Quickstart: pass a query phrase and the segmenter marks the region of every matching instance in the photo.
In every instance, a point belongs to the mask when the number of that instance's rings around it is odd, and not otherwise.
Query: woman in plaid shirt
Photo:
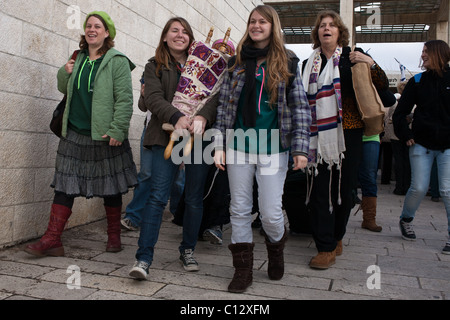
[[[298,64],[299,59],[285,48],[279,18],[275,10],[269,6],[259,6],[251,12],[246,33],[238,45],[235,62],[230,71],[230,77],[226,77],[221,90],[215,128],[221,132],[215,139],[215,165],[223,171],[227,167],[231,193],[231,202],[230,206],[232,230],[232,236],[229,248],[232,253],[235,274],[228,288],[230,292],[243,293],[252,281],[253,251],[254,246],[252,234],[252,193],[255,175],[258,186],[258,200],[269,260],[268,271],[269,279],[280,280],[284,273],[283,249],[286,241],[285,223],[282,208],[282,193],[287,170],[290,151],[294,161],[294,170],[306,168],[309,143],[309,129],[311,122],[310,108],[302,85],[299,71],[291,75],[289,65]],[[287,91],[286,85],[292,82]]]

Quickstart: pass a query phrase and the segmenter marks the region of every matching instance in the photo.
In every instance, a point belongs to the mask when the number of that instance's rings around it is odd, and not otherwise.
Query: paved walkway
[[[368,300],[372,299],[393,300],[441,300],[450,298],[450,256],[440,253],[447,239],[447,221],[443,203],[434,203],[427,196],[418,211],[415,221],[415,228],[418,239],[414,242],[405,241],[399,236],[398,221],[404,197],[391,194],[393,185],[379,186],[378,214],[377,219],[383,230],[380,234],[360,229],[362,215],[351,216],[344,242],[344,253],[330,269],[322,271],[310,269],[307,262],[317,253],[311,236],[291,236],[286,245],[285,254],[286,270],[284,278],[279,281],[270,281],[267,276],[267,256],[263,238],[258,231],[254,230],[255,249],[254,282],[245,294],[232,294],[227,292],[227,286],[234,272],[230,253],[227,247],[230,241],[231,228],[225,230],[223,246],[217,246],[204,242],[199,242],[195,255],[202,269],[196,273],[185,272],[178,261],[177,248],[181,238],[181,228],[171,223],[169,215],[165,215],[148,281],[137,281],[130,278],[128,272],[133,263],[139,232],[124,232],[122,238],[124,251],[114,254],[105,252],[106,238],[106,220],[67,230],[63,236],[67,257],[55,257],[36,258],[24,253],[21,245],[0,251],[0,299],[101,300],[143,300],[147,299],[170,300],[291,300]],[[69,289],[77,284],[81,289]],[[79,282],[75,281],[79,273]]]

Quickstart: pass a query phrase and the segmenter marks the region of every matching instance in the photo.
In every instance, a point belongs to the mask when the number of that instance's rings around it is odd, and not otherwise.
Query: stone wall
[[[53,111],[62,96],[56,89],[56,73],[78,46],[79,37],[82,32],[81,26],[87,13],[96,10],[103,10],[110,14],[117,27],[116,48],[126,54],[137,66],[133,73],[135,103],[130,132],[130,138],[136,163],[139,164],[139,141],[145,116],[137,107],[139,92],[139,79],[149,58],[153,56],[163,27],[168,19],[174,16],[181,16],[187,19],[194,29],[196,39],[204,39],[211,26],[215,27],[215,37],[222,37],[228,27],[232,28],[231,39],[235,43],[241,39],[249,13],[256,5],[263,4],[258,0],[105,0],[1,0],[0,5],[0,115],[0,235],[0,247],[16,244],[42,235],[46,229],[54,191],[49,187],[54,173],[54,164],[58,140],[47,127]],[[94,221],[105,217],[102,199],[87,200],[78,198],[75,202],[73,213],[68,225],[70,227]],[[124,197],[124,207],[131,200],[132,192]]]

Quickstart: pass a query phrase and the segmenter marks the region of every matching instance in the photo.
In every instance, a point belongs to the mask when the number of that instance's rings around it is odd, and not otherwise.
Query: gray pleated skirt
[[[137,185],[137,172],[132,153],[129,141],[126,139],[120,147],[111,147],[108,142],[98,141],[93,141],[90,137],[79,134],[69,129],[66,138],[61,138],[58,148],[56,160],[56,168],[54,177],[51,187],[55,189],[55,192],[61,192],[73,197],[84,197],[88,198],[99,197],[109,197],[127,193],[129,189]]]

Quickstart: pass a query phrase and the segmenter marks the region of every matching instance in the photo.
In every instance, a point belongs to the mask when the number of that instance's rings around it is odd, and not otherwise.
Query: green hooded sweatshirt
[[[112,138],[122,142],[128,138],[129,126],[133,111],[133,96],[131,72],[136,67],[126,56],[112,47],[105,55],[96,75],[93,86],[91,136],[93,140],[100,141],[109,141],[102,138],[105,134]],[[73,93],[74,83],[77,74],[87,56],[86,52],[81,51],[76,60],[72,74],[74,77],[67,73],[64,66],[60,68],[57,75],[58,85],[58,90],[67,96],[67,103],[63,118],[62,136],[66,138],[67,132],[68,121]]]

